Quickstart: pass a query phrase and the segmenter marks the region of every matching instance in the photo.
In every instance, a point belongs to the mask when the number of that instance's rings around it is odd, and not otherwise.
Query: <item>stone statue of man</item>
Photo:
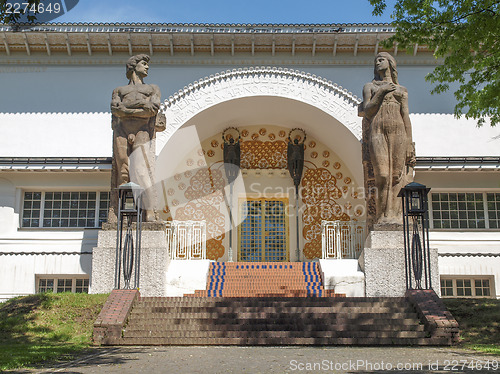
[[[363,87],[363,100],[359,108],[359,115],[363,117],[363,161],[365,169],[365,188],[375,193],[375,211],[371,218],[373,224],[402,224],[402,203],[397,196],[401,188],[413,181],[413,168],[415,164],[414,143],[412,143],[412,132],[409,114],[407,89],[398,83],[396,61],[391,55],[385,52],[381,52],[375,57],[374,79]],[[372,183],[370,187],[370,178]]]
[[[144,207],[146,211],[145,221],[155,221],[157,217],[155,211],[154,173],[155,153],[155,132],[165,130],[165,118],[163,113],[159,112],[161,95],[159,87],[153,84],[145,84],[144,79],[148,74],[150,57],[144,54],[130,57],[126,65],[126,75],[129,80],[128,85],[119,87],[113,91],[111,104],[113,137],[113,154],[112,193],[110,215],[117,214],[112,210],[117,209],[117,196],[113,192],[116,187],[129,182],[133,182],[139,185],[146,191],[143,200]],[[110,217],[110,222],[117,217]]]

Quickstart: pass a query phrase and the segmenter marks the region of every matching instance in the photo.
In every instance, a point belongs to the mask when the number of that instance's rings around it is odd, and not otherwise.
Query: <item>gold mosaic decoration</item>
[[[206,243],[206,250],[207,258],[213,260],[217,260],[224,255],[225,249],[222,243],[225,236],[224,229],[225,221],[224,216],[220,211],[224,201],[222,190],[225,184],[221,170],[213,170],[204,168],[197,171],[195,175],[190,180],[190,185],[183,195],[190,201],[187,205],[176,210],[175,217],[176,220],[205,220],[207,223],[207,232],[210,238]]]
[[[337,155],[318,140],[308,138],[305,154],[305,165],[301,191],[302,201],[300,205],[303,222],[301,231],[304,239],[303,253],[307,259],[321,258],[321,220],[364,220],[365,214],[364,201],[358,197],[357,187],[348,170],[344,168]],[[189,164],[203,167],[197,171],[187,171],[175,175],[175,197],[173,189],[164,192],[175,199],[173,206],[178,204],[181,196],[188,200],[188,204],[175,210],[175,220],[205,220],[207,224],[207,232],[210,238],[207,242],[207,258],[215,260],[221,259],[226,252],[222,241],[227,239],[225,232],[225,205],[222,189],[225,185],[225,176],[222,164],[222,150],[224,146],[220,132],[203,142],[203,152],[196,148],[182,161],[183,165]],[[281,127],[260,125],[240,129],[241,137],[241,169],[287,169],[287,135],[289,131]],[[166,206],[164,211],[167,215],[170,211]]]
[[[303,230],[303,236],[306,242],[303,250],[304,254],[307,259],[321,258],[322,253],[321,220],[335,220],[350,221],[350,216],[343,212],[343,208],[335,201],[342,196],[342,192],[337,185],[337,181],[330,171],[324,168],[308,169],[304,173],[302,181],[302,198],[305,209],[302,216],[304,225]]]
[[[271,141],[250,140],[241,142],[241,168],[246,169],[283,169],[287,168],[287,143],[281,140]]]

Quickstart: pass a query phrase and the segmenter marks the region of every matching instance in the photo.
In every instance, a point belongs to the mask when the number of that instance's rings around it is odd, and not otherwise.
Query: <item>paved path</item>
[[[334,347],[211,347],[111,347],[94,349],[76,360],[49,368],[17,372],[21,373],[67,373],[82,374],[99,373],[122,374],[155,373],[179,374],[246,373],[252,374],[265,373],[439,373],[500,373],[500,356],[488,356],[465,350],[449,348]],[[484,367],[489,361],[489,369]]]

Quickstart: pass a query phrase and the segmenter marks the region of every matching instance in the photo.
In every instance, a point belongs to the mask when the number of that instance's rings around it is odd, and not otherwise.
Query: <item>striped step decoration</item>
[[[221,297],[223,291],[225,279],[226,271],[226,262],[215,262],[210,265],[210,270],[207,283],[207,297]]]
[[[308,296],[314,296],[323,297],[323,287],[318,266],[318,263],[308,262],[302,262],[302,269],[305,279],[306,286],[307,288]]]

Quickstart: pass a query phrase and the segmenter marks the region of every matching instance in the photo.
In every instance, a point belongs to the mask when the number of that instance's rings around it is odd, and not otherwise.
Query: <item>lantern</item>
[[[124,289],[139,288],[140,256],[142,221],[142,198],[144,190],[137,184],[131,182],[122,185],[118,187],[118,220],[116,250],[115,275],[115,289],[120,289],[121,283],[121,271],[123,270]],[[134,275],[133,287],[131,287],[131,283],[132,275]],[[135,237],[135,246],[134,243],[134,235]]]
[[[401,189],[397,197],[402,197],[405,261],[406,289],[432,289],[430,260],[429,239],[429,231],[428,202],[427,198],[430,188],[416,182],[412,182]],[[415,282],[415,288],[413,285],[413,279]]]

